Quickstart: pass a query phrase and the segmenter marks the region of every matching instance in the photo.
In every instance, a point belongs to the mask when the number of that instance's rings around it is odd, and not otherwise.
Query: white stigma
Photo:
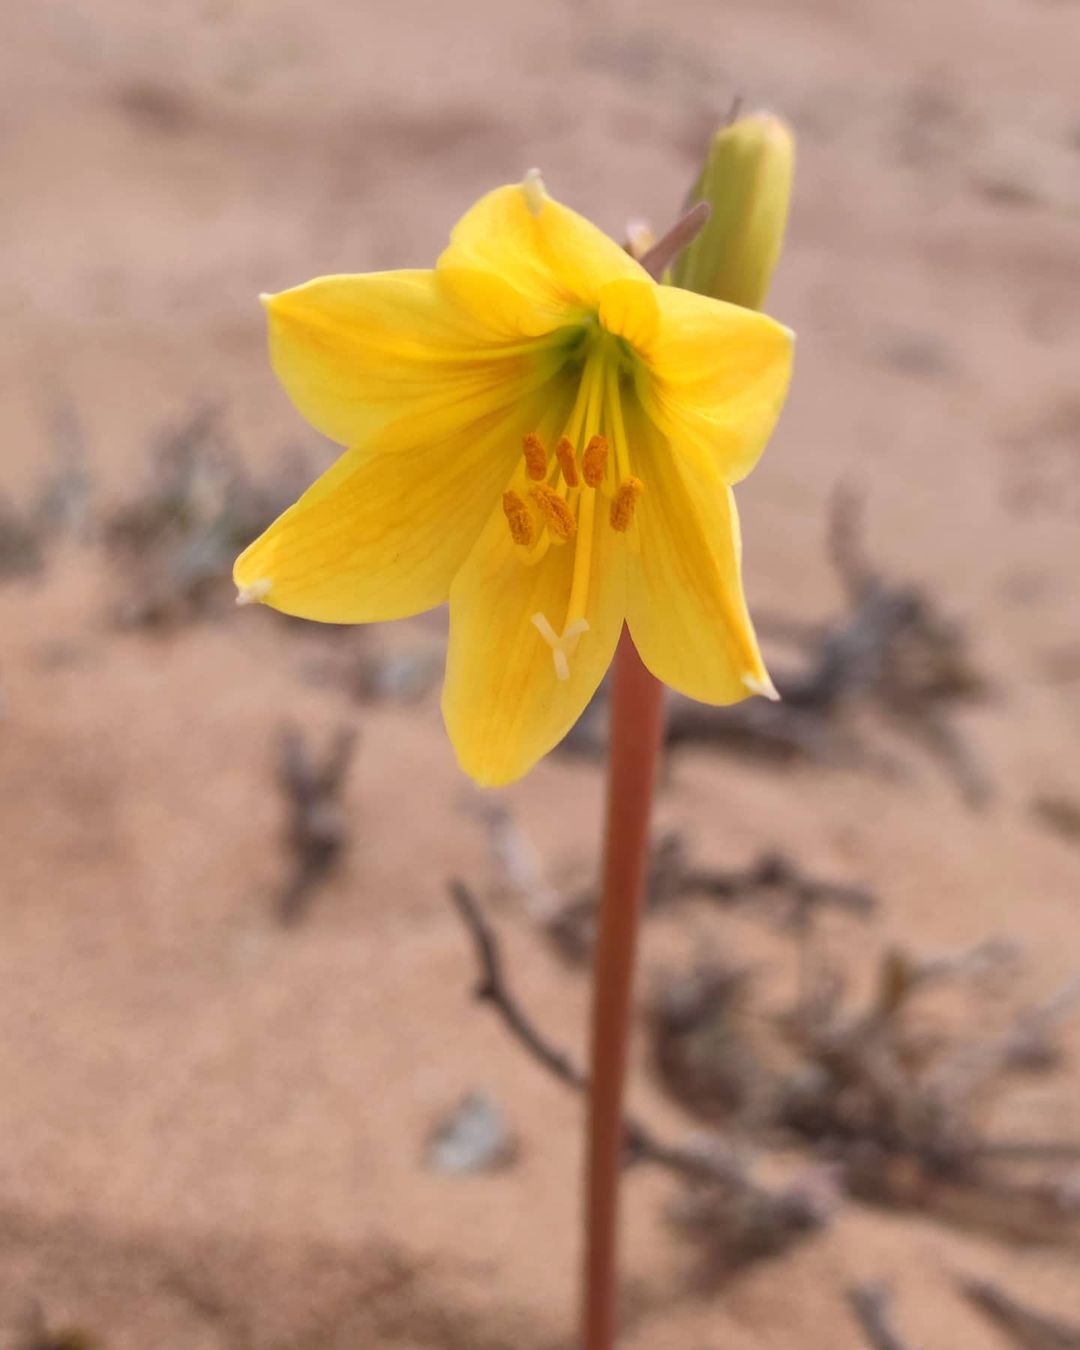
[[[272,589],[272,581],[267,578],[263,578],[238,588],[236,600],[237,606],[243,606],[260,602],[265,599]]]
[[[536,168],[530,168],[525,175],[522,184],[522,190],[527,208],[533,216],[539,216],[546,196],[546,192],[540,170]]]
[[[546,617],[541,611],[532,616],[532,622],[551,649],[557,678],[564,682],[570,679],[569,657],[573,655],[580,637],[590,629],[587,620],[580,618],[569,623],[561,635],[557,634]]]

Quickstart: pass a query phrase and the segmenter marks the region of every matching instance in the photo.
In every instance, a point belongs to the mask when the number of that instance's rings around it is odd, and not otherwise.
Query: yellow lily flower
[[[567,733],[603,679],[625,621],[644,663],[660,680],[695,699],[720,705],[772,690],[747,611],[741,583],[739,528],[731,486],[752,468],[776,422],[790,375],[792,334],[758,313],[655,282],[635,260],[588,222],[547,195],[537,175],[485,195],[459,222],[434,269],[329,277],[266,298],[273,366],[299,412],[317,429],[349,449],[239,558],[234,569],[241,602],[260,601],[291,615],[332,623],[362,623],[411,616],[450,600],[450,639],[442,705],[446,725],[463,769],[483,785],[505,784],[523,774]]]

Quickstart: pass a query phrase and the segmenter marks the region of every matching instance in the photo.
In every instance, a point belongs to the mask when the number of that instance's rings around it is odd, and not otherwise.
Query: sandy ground
[[[429,263],[454,219],[482,190],[540,164],[552,191],[618,235],[629,216],[668,221],[693,172],[695,152],[736,91],[785,112],[800,134],[797,206],[771,309],[800,333],[797,378],[781,431],[742,496],[751,601],[816,618],[838,603],[822,544],[827,496],[844,475],[865,486],[873,551],[884,567],[925,584],[967,622],[996,696],[963,720],[998,789],[980,815],[916,752],[902,781],[689,754],[671,772],[660,808],[709,860],[733,865],[778,842],[822,872],[871,884],[887,902],[856,954],[898,938],[931,951],[999,935],[1023,943],[1032,996],[1077,970],[1080,852],[1031,817],[1035,795],[1078,794],[1079,688],[1080,113],[1074,87],[1079,13],[1067,0],[671,4],[322,3],[228,0],[146,7],[125,1],[14,0],[0,57],[0,395],[4,488],[26,501],[49,463],[52,417],[61,400],[75,406],[103,498],[128,494],[153,432],[203,398],[222,399],[231,434],[253,466],[297,443],[322,457],[269,375],[255,295],[325,272]],[[58,549],[44,576],[0,588],[0,838],[0,1316],[11,1323],[36,1298],[54,1323],[87,1326],[110,1348],[568,1347],[575,1299],[580,1107],[511,1046],[489,1015],[469,1004],[470,952],[443,892],[449,873],[491,881],[490,848],[440,727],[436,699],[363,708],[303,676],[324,641],[248,612],[153,637],[109,625],[116,581],[91,547]],[[665,1220],[671,1181],[642,1172],[626,1187],[628,1350],[846,1349],[863,1343],[842,1296],[851,1280],[889,1276],[913,1347],[1005,1345],[953,1292],[952,1272],[996,1273],[1031,1300],[1080,1319],[1073,1252],[1003,1245],[932,1222],[843,1205],[823,1235],[706,1293],[690,1287],[691,1253]],[[272,918],[282,811],[271,781],[275,729],[288,718],[320,734],[356,716],[363,736],[347,798],[356,837],[346,866],[302,925],[284,932]],[[596,767],[554,758],[504,797],[553,872],[588,859],[602,784]],[[419,1161],[429,1125],[473,1087],[495,1094],[521,1138],[521,1161],[491,1178],[435,1177]],[[581,1048],[588,987],[539,943],[519,905],[497,909],[522,995],[557,1039]],[[1002,1118],[1048,1138],[1080,1120],[1080,1086],[1072,1060],[1055,1079],[1017,1088]],[[642,1070],[634,1100],[674,1134],[692,1128]],[[644,984],[679,944],[662,925],[645,933]],[[735,942],[740,933],[717,922],[709,940]]]

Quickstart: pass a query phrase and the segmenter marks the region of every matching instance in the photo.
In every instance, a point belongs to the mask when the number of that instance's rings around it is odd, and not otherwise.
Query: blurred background
[[[800,334],[795,383],[779,434],[741,495],[749,592],[785,702],[717,712],[674,703],[639,984],[632,1108],[678,1157],[632,1168],[625,1193],[627,1349],[1080,1346],[1080,1086],[1074,1013],[1080,989],[1080,569],[1080,110],[1075,93],[1080,14],[1072,0],[771,0],[767,3],[344,3],[8,0],[0,62],[0,840],[0,1332],[10,1350],[345,1350],[556,1350],[573,1345],[582,1103],[513,1041],[490,1006],[475,1003],[476,952],[446,885],[455,876],[497,936],[512,993],[543,1035],[579,1059],[585,1050],[595,825],[602,800],[603,697],[562,751],[509,792],[481,795],[457,773],[437,712],[445,615],[369,630],[327,630],[232,606],[231,558],[333,454],[294,414],[269,372],[257,296],[327,272],[430,265],[457,216],[483,191],[539,165],[552,192],[622,239],[629,220],[673,221],[710,135],[737,96],[786,116],[800,144],[793,218],[769,309]],[[708,1180],[686,1165],[690,1146],[709,1151]]]

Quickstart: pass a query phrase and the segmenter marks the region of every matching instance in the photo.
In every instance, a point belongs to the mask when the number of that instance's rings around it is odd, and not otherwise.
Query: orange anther
[[[528,476],[535,481],[541,481],[547,477],[547,454],[541,441],[535,433],[530,433],[524,436],[522,445]]]
[[[621,483],[611,504],[610,513],[610,524],[616,531],[625,532],[631,524],[637,502],[644,490],[641,480],[632,476]]]
[[[576,532],[577,524],[573,513],[563,498],[556,492],[545,485],[537,485],[531,489],[530,494],[544,518],[545,522],[555,538],[562,541],[566,541],[572,538]]]
[[[528,507],[522,498],[515,491],[509,490],[503,493],[503,510],[509,525],[513,543],[527,547],[534,543],[536,536],[536,526]]]
[[[555,453],[565,482],[568,487],[579,487],[581,480],[577,465],[575,448],[569,439],[565,435],[560,438],[555,448]]]
[[[603,479],[609,448],[607,440],[604,436],[597,434],[592,437],[586,447],[582,459],[582,472],[586,483],[591,487],[595,488],[599,486]]]

